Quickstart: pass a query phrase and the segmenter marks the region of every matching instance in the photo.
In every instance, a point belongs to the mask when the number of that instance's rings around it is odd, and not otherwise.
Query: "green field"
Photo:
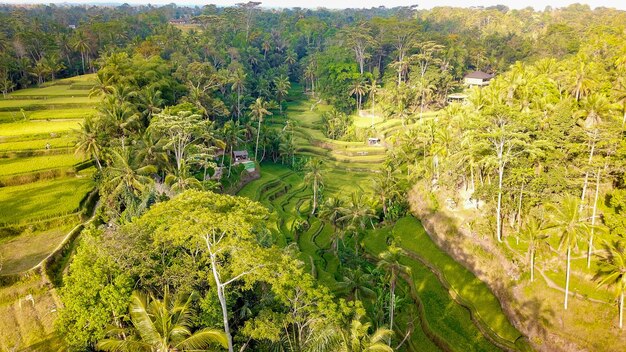
[[[71,177],[63,179],[41,181],[30,184],[15,186],[4,187],[0,188],[0,223],[20,223],[42,218],[48,218],[73,212],[77,210],[80,202],[88,192],[92,189],[94,185],[89,172],[85,172],[76,177]]]
[[[67,148],[67,153],[73,152],[75,142],[75,138],[70,132],[64,132],[62,135],[52,138],[48,136],[42,139],[34,139],[14,141],[4,142],[0,143],[0,152],[15,151],[34,151],[38,150],[44,152],[46,151],[46,145],[49,144],[50,148]]]
[[[70,133],[74,130],[79,129],[82,120],[74,119],[75,120],[52,121],[31,121],[8,123],[0,124],[0,143],[7,137],[24,137],[45,134],[55,134]]]
[[[0,176],[12,175],[38,171],[56,168],[69,168],[77,163],[81,161],[81,159],[73,154],[46,155],[23,158],[19,158],[3,160],[0,159]]]

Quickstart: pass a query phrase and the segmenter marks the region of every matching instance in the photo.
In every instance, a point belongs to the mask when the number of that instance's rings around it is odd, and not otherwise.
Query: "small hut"
[[[449,94],[447,97],[447,102],[450,103],[460,103],[464,102],[467,98],[468,97],[466,94],[460,93],[452,93],[454,94]]]
[[[464,76],[464,84],[471,87],[475,86],[479,86],[480,87],[488,85],[490,81],[494,76],[494,75],[480,71],[474,71],[469,73]]]
[[[247,161],[249,160],[249,158],[247,150],[240,150],[238,151],[233,151],[233,159],[234,163],[237,163]]]

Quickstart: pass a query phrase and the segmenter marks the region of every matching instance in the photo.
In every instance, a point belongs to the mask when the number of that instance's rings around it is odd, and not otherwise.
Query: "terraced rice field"
[[[78,211],[81,200],[93,189],[92,168],[77,172],[73,168],[84,160],[74,154],[75,135],[84,117],[95,112],[94,107],[99,98],[89,98],[89,91],[94,82],[93,74],[47,83],[44,87],[19,90],[0,100],[0,178],[4,187],[0,187],[0,226],[18,228],[23,232],[16,236],[0,238],[0,246],[6,254],[0,275],[18,273],[28,270],[49,253],[63,238],[62,234],[76,224],[78,217],[70,217],[71,221],[58,228],[42,228],[35,231],[25,230],[25,225],[42,220],[54,219]]]
[[[407,345],[409,351],[496,351],[504,348],[512,350],[528,350],[528,345],[521,335],[510,323],[501,310],[499,303],[487,286],[436,246],[414,218],[400,220],[395,227],[376,229],[365,235],[363,245],[372,257],[386,249],[388,236],[393,236],[408,253],[403,262],[412,269],[410,278],[400,286],[405,295],[412,303],[398,316],[398,332],[411,320],[416,328]],[[331,249],[331,239],[334,231],[333,226],[310,215],[312,191],[304,182],[302,175],[282,165],[263,163],[261,170],[261,178],[245,186],[238,194],[259,201],[271,210],[270,228],[279,244],[286,245],[296,242],[301,252],[301,259],[313,275],[330,288],[336,288],[341,264]],[[301,156],[318,157],[325,161],[327,169],[324,179],[324,196],[348,199],[353,192],[372,194],[372,176],[377,170],[380,163],[386,159],[384,147],[371,147],[359,142],[341,142],[327,139],[321,131],[321,112],[329,107],[317,104],[318,110],[310,111],[312,102],[296,97],[289,107],[289,117],[297,128],[297,153]],[[387,137],[402,126],[402,122],[397,120],[376,123],[377,134]],[[269,125],[276,128],[283,128],[285,122],[275,118]],[[295,224],[307,222],[308,227],[300,231],[295,231]]]

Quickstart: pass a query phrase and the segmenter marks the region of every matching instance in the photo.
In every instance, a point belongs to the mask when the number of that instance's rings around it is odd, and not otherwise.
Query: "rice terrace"
[[[626,351],[623,317],[626,288],[626,8],[598,7],[592,2],[555,7],[534,3],[525,8],[506,0],[503,5],[458,7],[407,4],[393,7],[367,0],[358,8],[326,9],[338,5],[323,1],[298,7],[275,0],[224,5],[144,4],[0,4],[0,351],[273,351],[296,352],[434,351]]]

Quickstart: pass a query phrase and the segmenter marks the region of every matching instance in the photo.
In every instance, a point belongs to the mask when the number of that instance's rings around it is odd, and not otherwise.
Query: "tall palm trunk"
[[[314,193],[313,198],[313,205],[311,215],[314,215],[317,207],[317,187],[318,189],[317,181],[314,181],[313,190]]]
[[[396,282],[395,278],[392,278],[390,285],[390,329],[394,330],[393,329],[394,318],[395,300],[395,290]]]
[[[571,247],[568,243],[567,251],[566,276],[565,294],[564,305],[564,309],[567,310],[568,306],[569,287],[570,279],[570,263],[571,251]]]
[[[259,141],[260,134],[261,122],[261,118],[259,115],[259,119],[257,133],[256,143],[255,152],[255,161],[257,161],[257,157]]]
[[[623,325],[624,319],[624,293],[622,290],[622,292],[619,296],[619,328],[622,329],[624,328],[624,323]]]
[[[533,248],[530,253],[530,260],[531,272],[531,276],[530,281],[533,282],[534,282],[534,273],[535,255],[535,251]]]
[[[586,171],[581,196],[581,202],[579,210],[581,213],[584,205],[584,200],[586,195],[586,191],[588,186],[589,171]],[[594,139],[591,144],[590,148],[590,152],[588,160],[588,165],[590,165],[592,161],[595,149],[595,136],[594,134]],[[594,133],[597,133],[597,129],[596,132]]]
[[[591,223],[591,227],[588,246],[587,261],[587,268],[590,268],[592,252],[593,250],[593,243],[595,228],[596,217],[597,211],[597,205],[599,194],[600,174],[601,170],[598,168],[596,175],[596,187],[593,207]]]
[[[504,165],[500,165],[498,172],[499,181],[498,186],[498,190],[496,218],[497,234],[497,238],[498,242],[502,242],[502,221],[501,217],[502,199],[502,189],[503,181]]]

